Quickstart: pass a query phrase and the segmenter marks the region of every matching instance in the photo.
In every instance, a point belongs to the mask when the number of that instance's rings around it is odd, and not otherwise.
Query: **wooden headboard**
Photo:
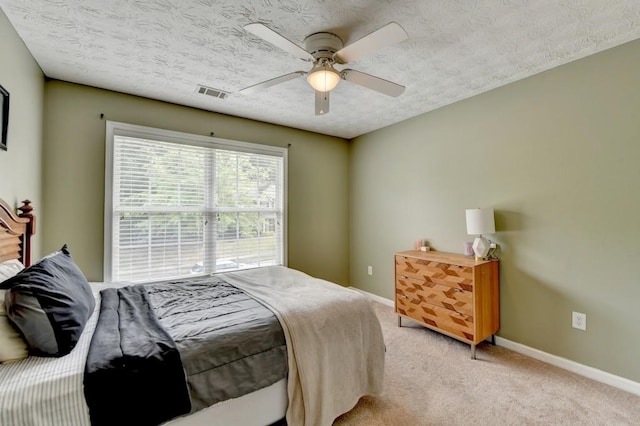
[[[33,207],[30,205],[31,201],[25,199],[22,206],[18,209],[22,212],[16,215],[13,210],[4,200],[0,199],[0,262],[13,259],[19,259],[25,266],[29,266],[31,262],[31,236],[35,234],[35,217],[32,213]]]

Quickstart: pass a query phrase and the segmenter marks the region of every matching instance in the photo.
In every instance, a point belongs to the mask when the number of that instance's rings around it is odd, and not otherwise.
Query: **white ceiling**
[[[480,0],[250,0],[0,0],[0,6],[48,77],[346,138],[352,138],[640,37],[640,0]],[[393,20],[407,31],[409,39],[352,63],[347,66],[403,85],[407,90],[396,99],[344,81],[331,94],[331,112],[321,117],[314,114],[314,92],[302,77],[251,95],[237,93],[240,89],[294,71],[310,69],[310,65],[243,30],[244,24],[261,22],[300,46],[307,35],[322,31],[335,32],[347,45]],[[198,83],[231,93],[223,100],[196,93]]]

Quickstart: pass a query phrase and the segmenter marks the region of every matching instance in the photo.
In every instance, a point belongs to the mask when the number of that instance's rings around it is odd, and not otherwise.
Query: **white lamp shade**
[[[335,88],[340,81],[340,75],[333,67],[325,65],[320,65],[315,67],[307,77],[307,81],[316,91],[325,92],[329,91]]]
[[[483,235],[496,233],[495,232],[494,212],[493,208],[475,208],[475,209],[466,209],[466,215],[467,233],[470,235]]]

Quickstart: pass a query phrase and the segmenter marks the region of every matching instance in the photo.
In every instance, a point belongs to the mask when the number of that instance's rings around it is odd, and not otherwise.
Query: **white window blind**
[[[285,185],[286,149],[229,141],[118,123],[107,122],[107,166],[105,216],[105,280],[142,282],[263,266],[285,264]]]

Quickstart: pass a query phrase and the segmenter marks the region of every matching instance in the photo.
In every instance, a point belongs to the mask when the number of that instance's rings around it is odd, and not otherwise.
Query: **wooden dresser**
[[[395,254],[395,310],[398,315],[398,325],[401,326],[401,320],[403,316],[416,321],[429,328],[470,344],[471,348],[471,357],[475,359],[475,348],[477,344],[494,335],[499,330],[499,262],[495,260],[488,261],[478,260],[458,254],[439,252],[404,251]]]

